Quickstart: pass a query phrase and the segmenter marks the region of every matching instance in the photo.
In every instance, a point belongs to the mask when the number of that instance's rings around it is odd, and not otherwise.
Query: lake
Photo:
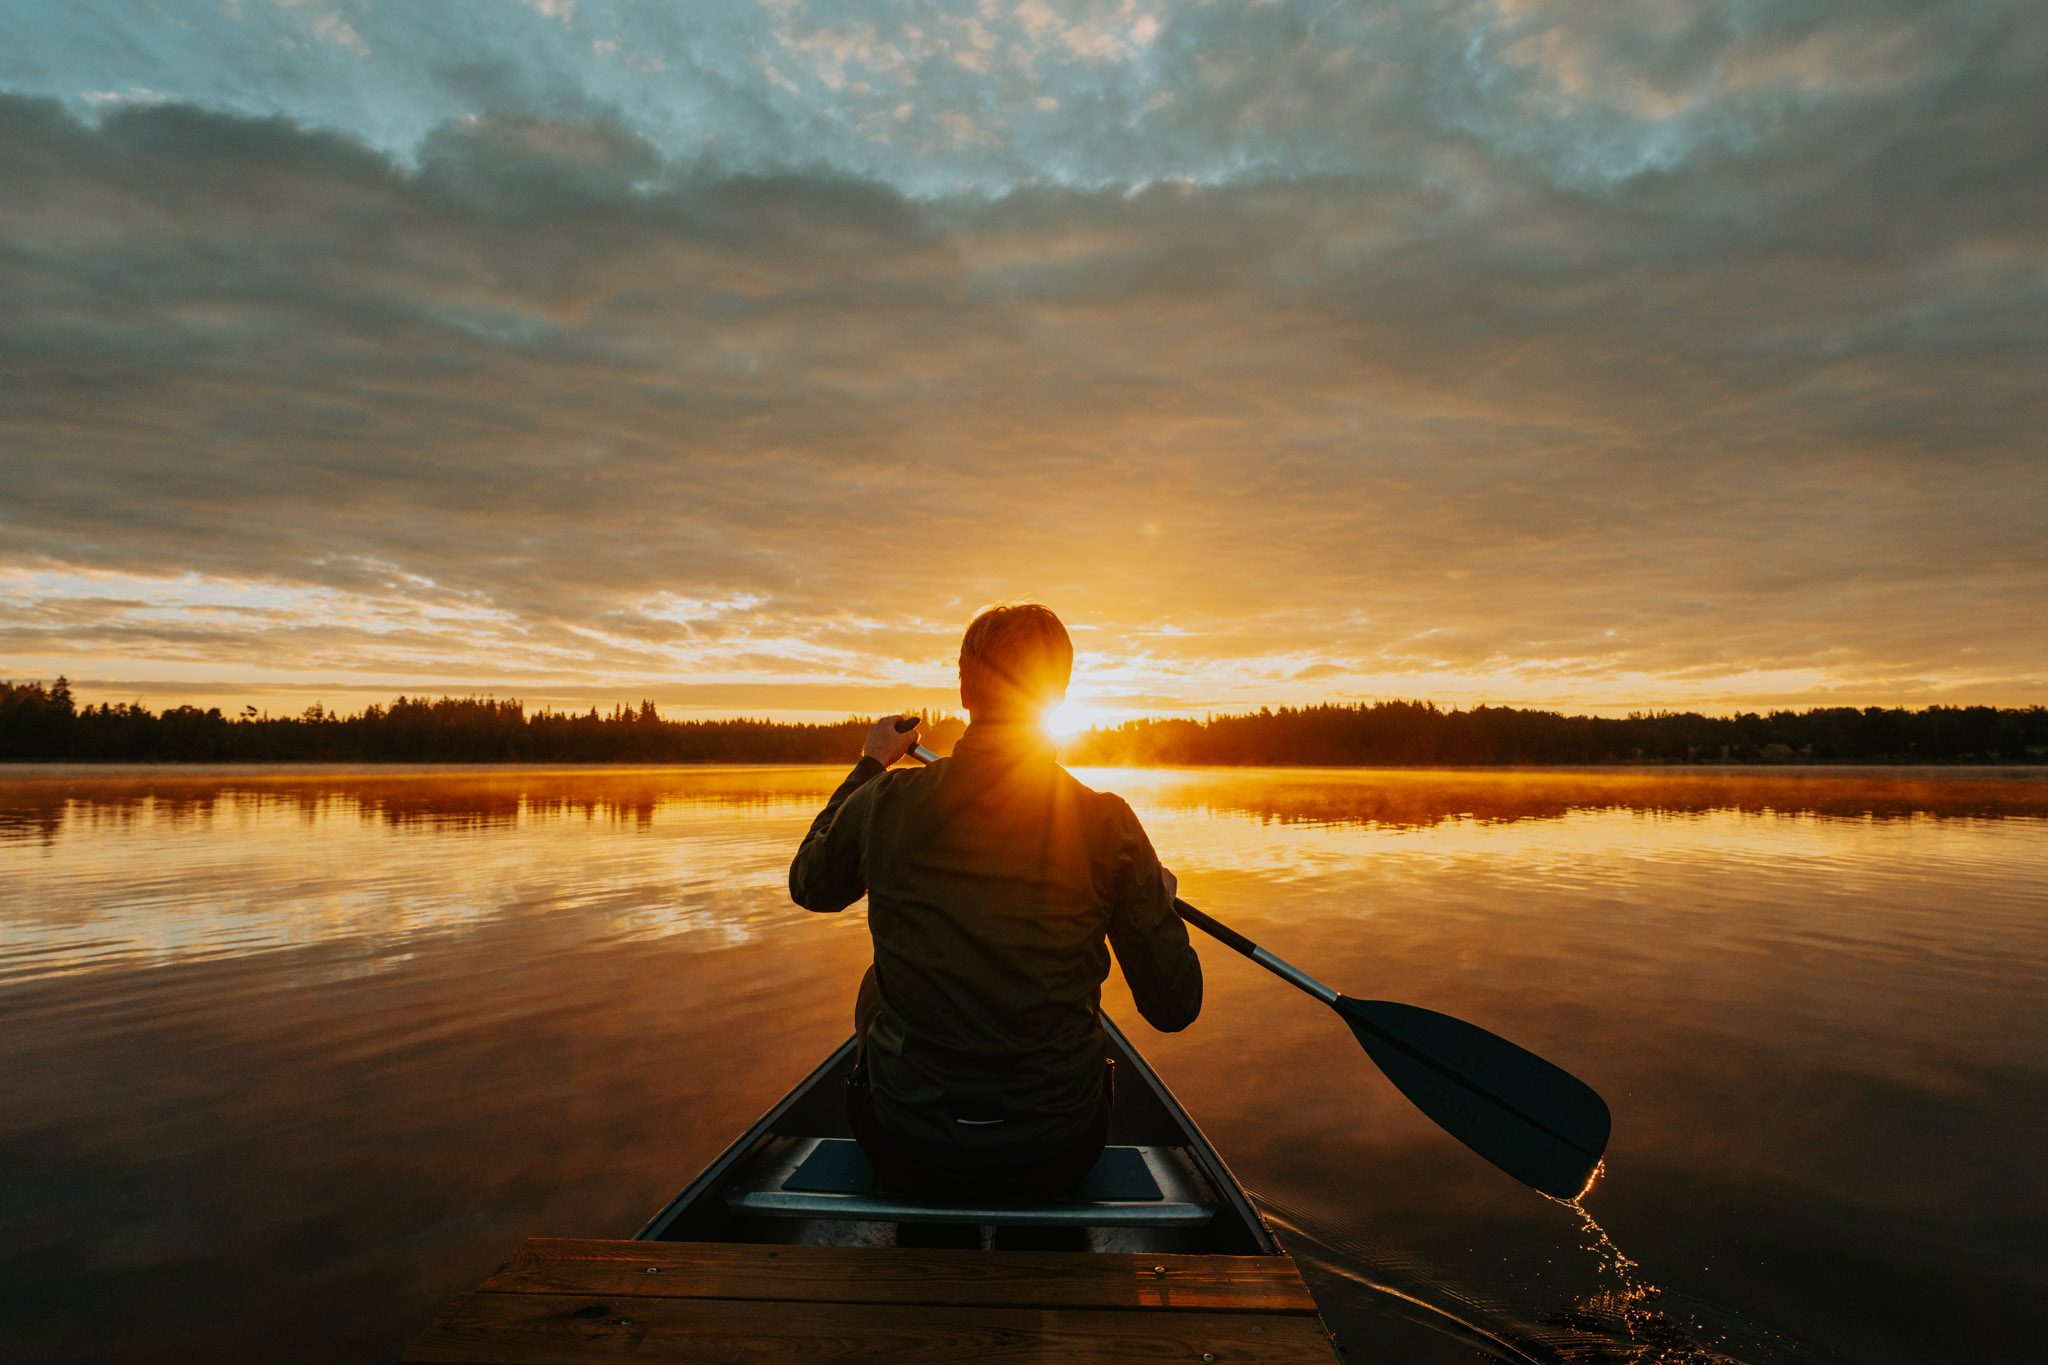
[[[1413,1111],[1325,1009],[1199,935],[1208,999],[1198,1024],[1173,1037],[1146,1029],[1114,974],[1104,1000],[1269,1212],[1354,1361],[2035,1362],[2048,1347],[2048,782],[2035,770],[1661,771],[1083,770],[1083,779],[1129,798],[1187,898],[1347,993],[1427,1005],[1493,1029],[1585,1077],[1613,1107],[1614,1141],[1582,1216],[1503,1177]],[[385,1358],[530,1235],[627,1236],[844,1036],[867,949],[864,915],[810,916],[786,900],[788,856],[842,769],[260,770],[0,769],[0,1356],[16,1359]]]

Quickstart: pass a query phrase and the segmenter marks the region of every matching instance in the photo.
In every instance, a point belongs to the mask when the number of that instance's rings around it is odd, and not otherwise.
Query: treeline
[[[2048,708],[1932,707],[1919,710],[1834,708],[1716,716],[1662,711],[1610,718],[1495,707],[1444,710],[1426,702],[1391,701],[1356,705],[1321,705],[1194,720],[1147,719],[1092,733],[1062,751],[1069,763],[1232,765],[1409,765],[1820,762],[2048,762]]]
[[[1609,719],[1511,708],[1440,709],[1431,703],[1397,701],[1271,709],[1203,720],[1149,719],[1091,732],[1061,745],[1068,764],[1307,765],[1415,765],[1800,762],[2048,762],[2048,707],[1829,708],[1720,716],[1659,712]],[[52,686],[0,682],[0,760],[219,762],[512,762],[551,763],[851,762],[871,721],[860,717],[823,725],[750,719],[664,720],[650,701],[604,713],[528,712],[518,700],[406,697],[347,716],[317,705],[292,718],[179,706],[156,713],[138,704],[79,705],[62,677]],[[924,742],[944,754],[963,728],[959,718],[941,717],[926,726]]]
[[[279,717],[178,705],[158,713],[135,703],[78,706],[65,678],[53,685],[0,683],[0,760],[190,762],[598,762],[602,763],[823,762],[851,764],[872,721],[856,718],[830,724],[783,723],[757,719],[675,720],[661,718],[652,703],[575,714],[544,709],[529,713],[519,701],[484,698],[399,698],[388,706],[372,705],[350,716],[316,705],[298,716]],[[927,740],[948,748],[963,724],[942,717],[926,728]]]

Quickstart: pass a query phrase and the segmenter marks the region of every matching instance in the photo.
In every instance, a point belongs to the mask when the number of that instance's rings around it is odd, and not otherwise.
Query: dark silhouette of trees
[[[1689,764],[1795,762],[2048,762],[2048,708],[1932,707],[1920,710],[1832,708],[1714,717],[1657,711],[1610,719],[1486,706],[1464,711],[1409,700],[1284,708],[1203,719],[1148,719],[1089,733],[1061,746],[1068,763],[1247,765]],[[839,763],[857,755],[869,718],[814,725],[754,719],[668,720],[650,702],[571,714],[488,697],[400,698],[347,716],[316,704],[294,718],[177,706],[157,714],[138,704],[78,705],[65,678],[51,686],[0,682],[0,760],[224,762]],[[947,753],[965,723],[948,715],[927,723],[925,743]]]
[[[546,709],[529,713],[517,699],[399,697],[387,706],[373,704],[349,716],[316,704],[295,717],[271,717],[247,708],[231,719],[218,708],[174,707],[157,714],[136,703],[78,707],[63,679],[54,687],[0,682],[0,759],[46,761],[551,763],[676,763],[849,762],[856,756],[872,719],[854,718],[830,724],[781,723],[762,719],[664,720],[652,703],[573,715]],[[946,753],[965,723],[943,715],[926,724],[925,742]]]
[[[1468,711],[1444,710],[1426,702],[1392,701],[1353,705],[1320,705],[1194,720],[1142,720],[1089,734],[1062,750],[1069,763],[1240,765],[1401,765],[1828,762],[2048,762],[2048,708],[1932,707],[1921,710],[1832,708],[1712,717],[1692,713],[1656,712],[1609,718],[1483,706]]]

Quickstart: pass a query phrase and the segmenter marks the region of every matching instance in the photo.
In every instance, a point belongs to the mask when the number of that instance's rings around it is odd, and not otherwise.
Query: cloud
[[[1765,0],[1602,6],[1579,0],[1453,0],[1425,6],[1332,6],[1317,0],[1145,7],[1134,0],[1078,0],[1060,5],[888,0],[858,8],[710,0],[686,6],[504,5],[496,0],[417,6],[301,3],[227,9],[130,7],[119,47],[107,44],[92,8],[29,0],[0,21],[0,87],[81,102],[84,92],[147,87],[202,106],[283,113],[305,124],[347,131],[403,161],[434,128],[469,113],[556,118],[609,108],[671,160],[707,156],[752,169],[824,164],[918,193],[999,192],[1025,181],[1097,187],[1159,179],[1224,180],[1305,174],[1455,175],[1503,158],[1558,181],[1592,186],[1671,168],[1704,151],[1753,151],[1814,118],[1910,116],[1960,82],[2008,96],[2041,70],[2042,20],[2011,0],[1787,6]],[[943,125],[957,118],[1002,133],[999,147],[953,141]],[[496,71],[496,98],[483,106],[449,73]],[[349,48],[316,38],[310,26],[320,16],[347,28]],[[915,112],[900,136],[892,114],[907,102]]]
[[[771,47],[793,86],[854,90],[940,170],[895,176],[885,153],[800,155],[807,115],[767,83],[703,89],[707,152],[564,70],[484,62],[434,77],[456,106],[407,143],[181,102],[0,100],[0,673],[485,687],[557,696],[717,687],[943,688],[962,619],[977,602],[1029,592],[1087,625],[1083,682],[1106,699],[1197,708],[1370,694],[1610,706],[1763,697],[2037,699],[2048,674],[2036,603],[2047,597],[2044,361],[2043,24],[1993,9],[1945,19],[1881,5],[1831,19],[1463,4],[1362,31],[1303,7],[1161,9],[1140,61],[1037,68],[1077,24],[1135,36],[1140,12],[987,8],[965,27],[791,29]],[[953,64],[961,45],[990,59],[979,79]],[[627,45],[681,63],[682,46]]]

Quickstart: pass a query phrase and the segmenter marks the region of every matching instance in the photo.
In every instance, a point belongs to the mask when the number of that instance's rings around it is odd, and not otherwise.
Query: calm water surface
[[[1283,1228],[1353,1360],[2035,1362],[2048,1349],[2048,785],[2023,773],[1097,772],[1083,778],[1129,796],[1188,897],[1349,993],[1426,1004],[1495,1029],[1583,1075],[1614,1107],[1615,1139],[1584,1218],[1501,1177],[1408,1108],[1323,1008],[1205,940],[1208,1006],[1186,1034],[1151,1034],[1114,977],[1105,1000]],[[863,915],[809,916],[785,901],[786,860],[839,769],[763,768],[644,771],[5,770],[0,785],[0,1358],[384,1358],[530,1234],[627,1235],[843,1036],[867,945]]]

